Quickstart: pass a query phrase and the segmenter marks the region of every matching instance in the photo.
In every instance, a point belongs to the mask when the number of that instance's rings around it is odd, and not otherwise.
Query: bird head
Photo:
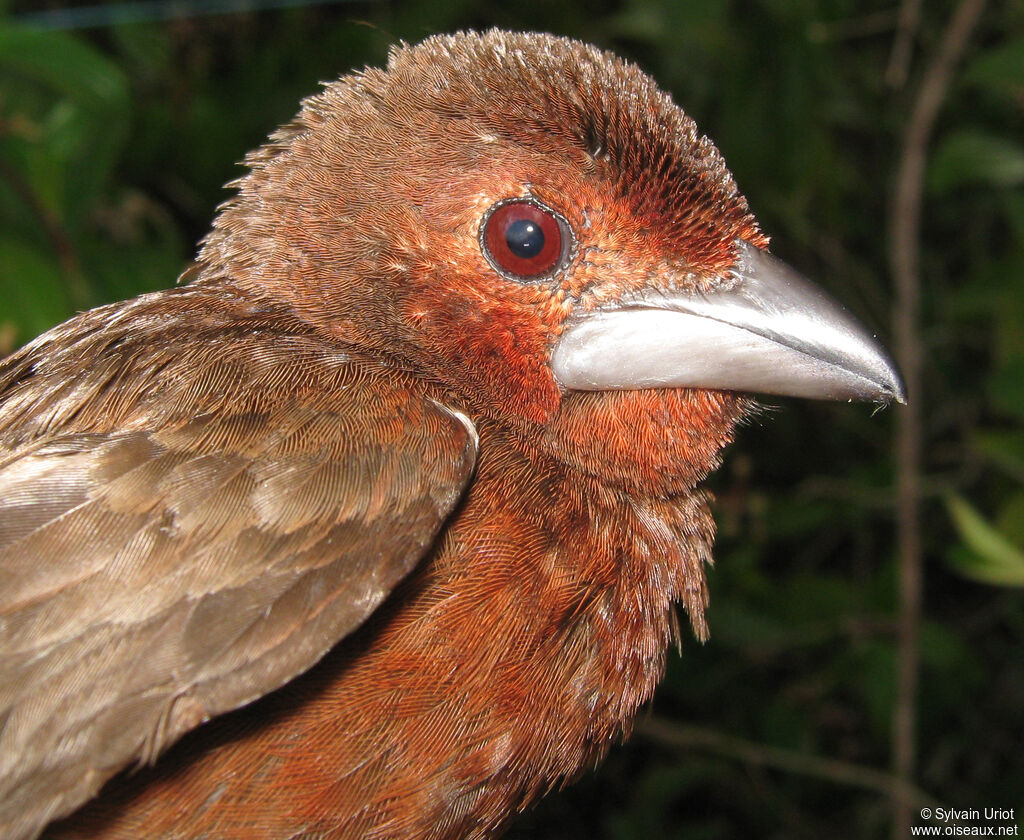
[[[605,410],[637,419],[660,413],[660,424],[694,428],[706,451],[682,460],[705,472],[746,403],[737,393],[757,391],[825,398],[902,399],[902,387],[893,363],[869,333],[828,296],[766,253],[767,242],[717,150],[688,116],[637,67],[581,42],[551,36],[495,32],[437,37],[392,51],[387,67],[344,77],[305,101],[299,115],[246,160],[251,171],[237,182],[238,195],[225,205],[200,253],[201,269],[288,304],[304,319],[339,341],[435,382],[475,419],[548,426],[581,452],[594,441],[589,424]]]

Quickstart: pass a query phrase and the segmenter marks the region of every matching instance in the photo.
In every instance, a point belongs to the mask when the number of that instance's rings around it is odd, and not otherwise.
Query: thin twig
[[[928,145],[937,115],[952,80],[953,70],[985,6],[987,0],[962,0],[948,23],[941,42],[924,75],[905,128],[890,217],[890,261],[896,288],[894,327],[896,354],[906,381],[909,404],[898,413],[898,430],[896,443],[899,565],[899,631],[897,665],[897,691],[893,723],[893,770],[902,785],[909,785],[914,771],[918,660],[918,636],[921,612],[922,564],[920,529],[922,420],[921,368],[922,352],[919,330],[920,280],[920,229],[924,179]],[[904,797],[894,796],[893,837],[902,840],[909,836],[913,814]]]
[[[899,14],[897,30],[885,76],[886,83],[893,89],[902,89],[905,85],[912,54],[913,43],[917,33],[920,17],[921,0],[903,0]]]
[[[637,722],[637,734],[657,743],[677,749],[703,750],[736,759],[745,763],[813,777],[831,782],[870,790],[887,797],[897,796],[911,808],[917,811],[924,807],[935,808],[941,806],[941,802],[911,783],[886,772],[854,763],[812,755],[796,751],[758,743],[704,728],[679,724],[655,716]]]

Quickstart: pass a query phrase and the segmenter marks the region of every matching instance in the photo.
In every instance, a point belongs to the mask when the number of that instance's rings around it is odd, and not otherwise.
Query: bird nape
[[[0,362],[0,833],[6,838],[481,838],[496,835],[512,815],[601,758],[655,689],[677,627],[678,601],[702,639],[713,523],[698,483],[714,468],[756,391],[835,399],[902,400],[902,384],[884,349],[834,301],[776,260],[718,152],[684,113],[635,66],[571,39],[494,31],[439,37],[393,50],[387,64],[331,82],[255,152],[180,286],[80,314]]]

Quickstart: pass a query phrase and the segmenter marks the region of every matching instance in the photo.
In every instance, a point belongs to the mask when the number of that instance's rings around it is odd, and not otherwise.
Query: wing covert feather
[[[87,313],[50,332],[0,366],[0,834],[27,839],[95,794],[106,779],[132,762],[152,761],[166,746],[203,721],[270,692],[308,668],[363,621],[430,547],[461,496],[474,466],[477,445],[472,424],[392,372],[358,361],[280,313],[273,317],[242,300],[223,301],[193,285]]]

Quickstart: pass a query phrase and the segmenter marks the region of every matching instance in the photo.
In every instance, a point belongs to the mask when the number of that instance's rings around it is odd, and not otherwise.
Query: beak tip
[[[878,387],[877,400],[886,404],[894,402],[900,405],[907,405],[907,391],[905,382],[896,363],[879,343],[877,350],[879,364],[873,377]]]
[[[900,405],[906,405],[908,401],[906,389],[904,382],[900,378],[896,383],[896,387],[892,393],[892,399]]]
[[[898,405],[907,405],[908,400],[905,385],[901,379],[896,381],[896,387],[892,392],[891,400],[895,401]]]

